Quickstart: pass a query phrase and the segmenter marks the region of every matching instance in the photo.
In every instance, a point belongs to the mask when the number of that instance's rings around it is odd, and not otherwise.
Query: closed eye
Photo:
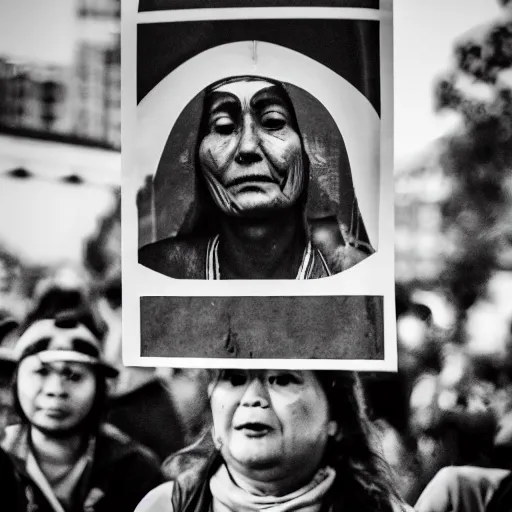
[[[231,117],[227,116],[223,116],[215,119],[212,123],[211,129],[216,133],[223,135],[228,135],[232,134],[236,130],[236,126]]]
[[[261,117],[261,124],[265,129],[270,130],[279,130],[283,128],[287,125],[287,120],[285,116],[279,112],[273,111],[264,113]]]

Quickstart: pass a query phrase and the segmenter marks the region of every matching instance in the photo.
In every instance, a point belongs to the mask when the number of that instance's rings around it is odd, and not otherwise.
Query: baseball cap
[[[69,314],[60,314],[53,318],[36,320],[21,335],[16,346],[17,361],[20,361],[25,358],[36,354],[41,361],[48,362],[63,361],[84,363],[96,366],[103,371],[106,377],[116,377],[119,372],[115,367],[104,360],[101,354],[101,347],[98,339],[77,317]]]

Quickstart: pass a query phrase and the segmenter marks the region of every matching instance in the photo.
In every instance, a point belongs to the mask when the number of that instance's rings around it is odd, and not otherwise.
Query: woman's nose
[[[249,384],[245,391],[241,401],[241,406],[251,407],[255,407],[268,408],[270,403],[270,398],[268,394],[268,390],[259,378],[254,378]]]
[[[61,376],[56,374],[51,374],[46,377],[43,387],[44,393],[50,396],[63,396],[67,394],[66,389],[63,383],[63,380]]]
[[[239,164],[246,165],[262,160],[262,158],[258,151],[259,139],[257,132],[257,128],[255,125],[254,119],[249,115],[245,115],[243,121],[238,150],[236,159]]]

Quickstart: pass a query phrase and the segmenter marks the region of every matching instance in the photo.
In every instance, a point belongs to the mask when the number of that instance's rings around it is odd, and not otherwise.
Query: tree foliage
[[[120,232],[121,226],[121,200],[120,195],[118,192],[114,207],[100,222],[96,231],[85,244],[84,251],[84,260],[85,266],[93,275],[96,279],[108,279],[110,276],[119,274],[120,270],[121,246]]]
[[[455,67],[440,80],[435,91],[437,108],[458,113],[461,120],[461,129],[447,140],[446,149],[441,159],[441,165],[453,184],[452,192],[444,205],[444,215],[446,228],[452,239],[454,250],[446,266],[443,279],[462,315],[485,290],[487,281],[498,264],[499,257],[497,248],[501,247],[507,221],[512,224],[512,196],[509,185],[512,172],[512,17],[505,12],[502,19],[486,27],[479,27],[459,40],[454,50]]]

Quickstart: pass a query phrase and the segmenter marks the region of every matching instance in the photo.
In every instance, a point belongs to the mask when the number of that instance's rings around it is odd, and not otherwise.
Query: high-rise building
[[[14,61],[7,56],[0,56],[0,131],[39,138],[60,140],[115,149],[120,149],[120,0],[79,0],[77,4],[77,22],[74,63],[70,67],[52,65],[36,62],[24,62]]]

